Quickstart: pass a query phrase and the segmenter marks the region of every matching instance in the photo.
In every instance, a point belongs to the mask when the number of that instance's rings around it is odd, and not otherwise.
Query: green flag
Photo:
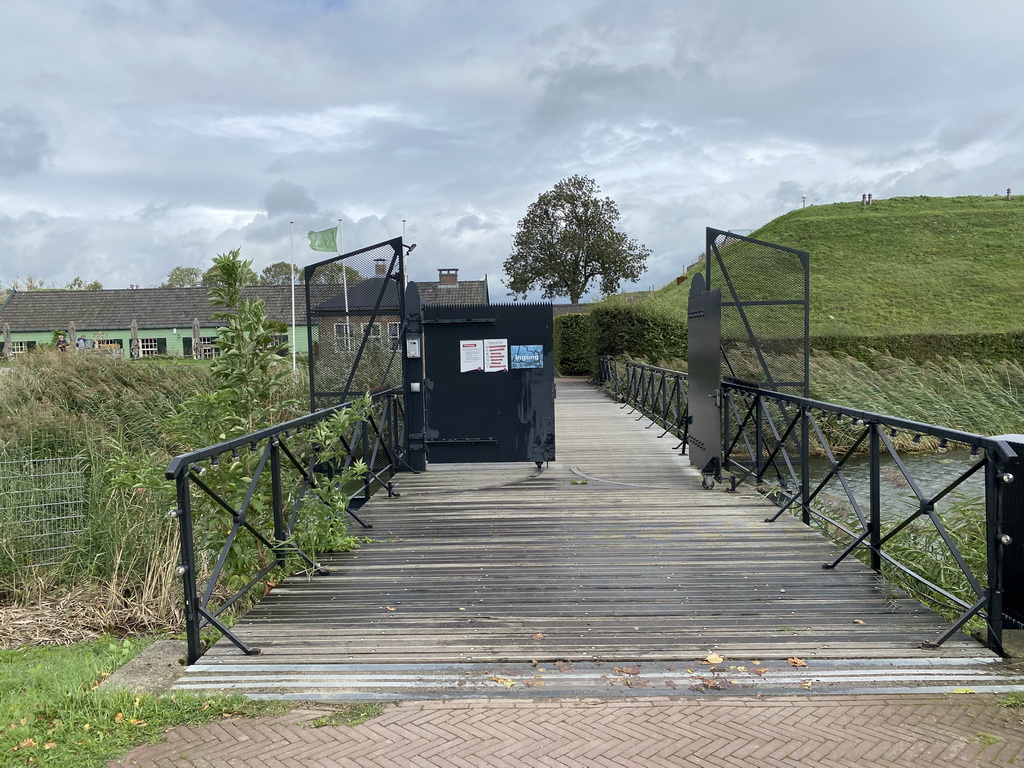
[[[337,239],[337,227],[315,232],[313,231],[308,232],[308,236],[310,243],[310,248],[315,251],[338,252]]]

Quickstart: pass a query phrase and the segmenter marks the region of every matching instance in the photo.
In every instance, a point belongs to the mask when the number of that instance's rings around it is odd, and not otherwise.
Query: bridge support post
[[[869,437],[870,463],[869,512],[869,525],[870,567],[876,572],[881,571],[881,557],[880,553],[881,539],[881,490],[880,467],[880,441],[877,424],[869,424],[870,433]]]
[[[1024,434],[999,435],[994,439],[1006,441],[1017,455],[1008,459],[991,452],[986,469],[986,535],[988,550],[988,601],[989,647],[1008,656],[1024,658]]]

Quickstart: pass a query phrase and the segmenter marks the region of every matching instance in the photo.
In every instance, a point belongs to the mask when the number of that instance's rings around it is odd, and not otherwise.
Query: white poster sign
[[[484,370],[484,343],[480,340],[464,340],[460,342],[460,372]]]
[[[489,340],[484,340],[484,368],[485,372],[507,371],[509,367],[508,350],[508,343],[507,339],[491,339]]]

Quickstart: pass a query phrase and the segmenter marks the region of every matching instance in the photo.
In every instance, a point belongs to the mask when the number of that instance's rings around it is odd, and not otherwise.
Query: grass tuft
[[[159,696],[96,688],[109,673],[145,648],[147,641],[105,638],[65,647],[25,648],[0,652],[0,688],[5,694],[0,700],[0,764],[15,766],[42,765],[71,768],[97,768],[122,755],[138,744],[159,741],[167,728],[179,725],[196,725],[229,717],[274,715],[286,712],[291,706],[278,702],[253,702],[239,696],[221,697],[177,693]]]

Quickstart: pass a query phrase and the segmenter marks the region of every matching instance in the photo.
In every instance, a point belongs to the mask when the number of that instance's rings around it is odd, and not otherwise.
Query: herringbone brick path
[[[802,766],[1024,766],[1024,730],[1020,711],[1001,708],[993,697],[984,695],[949,696],[740,698],[546,701],[454,700],[439,702],[408,702],[386,709],[382,716],[354,727],[309,727],[325,710],[299,709],[280,719],[222,721],[207,726],[171,729],[164,744],[138,747],[114,766],[235,766],[239,768],[298,765],[304,768],[430,766],[581,766]]]

